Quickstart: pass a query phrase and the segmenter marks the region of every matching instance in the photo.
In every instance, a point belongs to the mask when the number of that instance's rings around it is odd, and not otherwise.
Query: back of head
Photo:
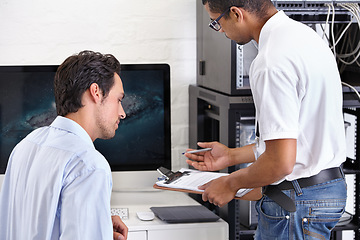
[[[243,9],[250,13],[252,13],[256,15],[260,19],[265,16],[269,8],[274,6],[271,0],[202,0],[203,5],[208,4],[211,11],[211,12],[218,13],[222,13],[229,9],[230,7],[235,6]],[[227,18],[229,13],[228,13],[223,16]]]
[[[93,83],[97,83],[103,94],[106,97],[114,83],[114,73],[120,74],[120,63],[112,54],[103,54],[91,51],[83,51],[78,54],[69,57],[58,67],[54,80],[54,90],[57,114],[61,116],[65,116],[69,113],[77,112],[83,106],[81,100],[83,94]]]

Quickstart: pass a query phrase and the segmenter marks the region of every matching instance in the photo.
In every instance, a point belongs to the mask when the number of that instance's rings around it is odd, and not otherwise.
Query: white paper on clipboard
[[[220,177],[229,175],[228,173],[210,172],[194,170],[192,169],[183,168],[178,171],[181,172],[187,172],[187,174],[185,174],[171,183],[166,183],[166,180],[161,180],[154,183],[158,186],[168,188],[180,189],[192,191],[197,192],[203,192],[203,190],[199,190],[198,187],[212,180],[216,179]],[[253,189],[240,189],[235,196],[240,198],[252,190]]]

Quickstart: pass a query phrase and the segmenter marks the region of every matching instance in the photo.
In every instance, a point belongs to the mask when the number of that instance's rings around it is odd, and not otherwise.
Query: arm
[[[217,179],[206,184],[199,188],[205,190],[203,194],[203,200],[208,201],[221,207],[233,199],[237,191],[241,188],[256,188],[268,185],[281,179],[292,172],[296,158],[296,139],[281,139],[277,140],[266,141],[266,150],[253,164],[246,168],[234,172],[228,176]]]
[[[212,142],[208,143],[198,143],[199,146],[205,148],[212,148],[212,150],[207,152],[203,152],[194,154],[186,153],[185,156],[189,158],[187,161],[188,164],[199,170],[206,171],[215,171],[223,169],[230,166],[236,165],[242,163],[247,163],[254,162],[255,160],[254,154],[253,150],[254,144],[245,146],[240,148],[229,148],[222,144],[218,142]]]
[[[257,161],[247,168],[240,169],[244,171],[235,172],[230,175],[231,182],[233,182],[232,186],[241,188],[245,186],[256,187],[260,187],[268,185],[281,179],[285,177],[292,172],[296,159],[296,139],[280,139],[274,140],[266,141],[266,149],[264,153],[259,157]],[[241,182],[238,182],[237,179],[241,179]]]
[[[101,169],[90,170],[88,169],[80,168],[78,163],[74,170],[74,174],[67,178],[61,194],[61,209],[60,222],[62,239],[113,239],[113,225],[111,220],[110,207],[111,181],[111,176],[105,170]]]

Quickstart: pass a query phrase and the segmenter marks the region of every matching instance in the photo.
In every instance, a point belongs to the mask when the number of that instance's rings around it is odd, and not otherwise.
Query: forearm
[[[247,145],[243,147],[238,148],[234,148],[230,149],[229,158],[230,156],[230,166],[231,166],[244,163],[251,163],[255,161],[254,149],[255,145],[256,144],[250,144],[252,145]]]
[[[239,170],[230,174],[228,180],[233,189],[248,188],[255,188],[265,186],[270,184],[279,180],[283,177],[283,174],[279,174],[279,171],[270,164],[263,164],[262,158],[265,156],[261,156],[257,161],[250,166]]]
[[[276,140],[267,142],[266,150],[253,164],[246,168],[241,169],[229,175],[228,180],[233,189],[248,188],[253,188],[265,186],[273,183],[283,178],[292,172],[293,168],[295,164],[296,156],[296,140]]]

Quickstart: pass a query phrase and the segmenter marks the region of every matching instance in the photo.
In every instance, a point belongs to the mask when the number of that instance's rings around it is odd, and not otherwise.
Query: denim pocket
[[[331,204],[327,203],[326,206],[315,206],[309,208],[309,218],[303,218],[303,231],[305,239],[330,239],[331,230],[332,230],[340,219],[345,210],[345,201],[338,200],[340,201],[335,201]]]
[[[258,228],[254,239],[281,239],[283,238],[279,236],[287,236],[284,239],[288,239],[288,233],[290,218],[286,210],[282,208],[276,203],[269,199],[269,198],[265,196],[260,200],[256,203],[256,209],[258,213],[258,218],[259,224],[262,228]]]
[[[316,218],[323,218],[321,217],[330,218],[340,218],[344,211],[344,205],[343,207],[340,201],[340,206],[330,206],[312,207],[310,209],[310,217],[314,216]]]

